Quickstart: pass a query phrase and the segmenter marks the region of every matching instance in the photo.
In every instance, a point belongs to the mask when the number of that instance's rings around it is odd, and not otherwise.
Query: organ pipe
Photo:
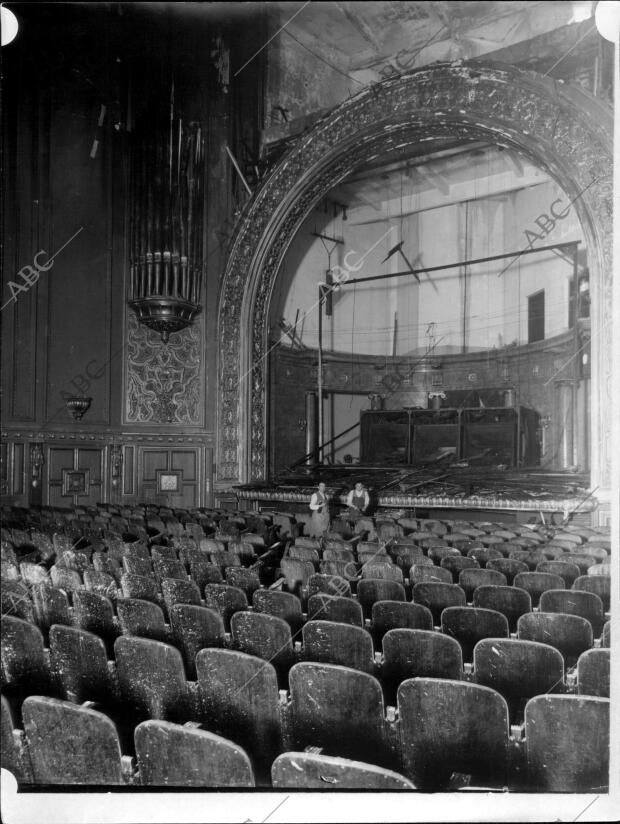
[[[133,137],[131,195],[130,290],[129,302],[140,322],[160,333],[166,343],[169,335],[190,325],[202,309],[199,302],[202,291],[203,260],[202,235],[204,184],[204,136],[200,124],[175,118],[172,92],[169,122],[165,117],[144,119],[136,127]]]

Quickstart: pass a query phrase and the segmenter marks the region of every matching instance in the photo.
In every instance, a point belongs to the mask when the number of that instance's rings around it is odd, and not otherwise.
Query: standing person
[[[309,505],[312,515],[309,527],[309,535],[312,537],[321,537],[329,530],[330,520],[328,506],[328,500],[325,491],[325,482],[320,482],[317,487],[317,491],[313,493]]]
[[[346,502],[349,509],[349,516],[351,520],[356,520],[367,512],[370,501],[369,494],[361,482],[357,482],[352,490],[349,491]]]

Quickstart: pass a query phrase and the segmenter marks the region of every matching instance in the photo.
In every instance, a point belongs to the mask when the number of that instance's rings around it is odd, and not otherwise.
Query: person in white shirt
[[[365,514],[370,503],[369,494],[361,482],[357,482],[352,490],[349,491],[346,502],[349,509],[349,517],[353,520],[358,518]]]
[[[330,522],[328,503],[328,499],[325,492],[325,483],[321,482],[318,485],[317,491],[312,494],[309,506],[312,513],[311,520],[309,526],[309,533],[310,537],[321,537],[329,530]]]

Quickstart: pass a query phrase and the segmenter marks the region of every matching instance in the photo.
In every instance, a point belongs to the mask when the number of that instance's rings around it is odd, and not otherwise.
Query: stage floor
[[[560,514],[562,518],[594,511],[597,507],[597,500],[589,489],[589,475],[570,472],[550,472],[537,467],[507,470],[489,466],[466,466],[436,462],[431,465],[392,467],[377,465],[329,465],[306,467],[293,473],[277,476],[271,481],[238,486],[233,489],[239,501],[248,501],[256,508],[263,508],[269,504],[281,509],[281,503],[306,505],[318,482],[323,480],[334,504],[345,506],[346,494],[356,481],[361,481],[370,493],[372,509],[428,510],[438,516],[449,517],[451,511],[498,512]]]

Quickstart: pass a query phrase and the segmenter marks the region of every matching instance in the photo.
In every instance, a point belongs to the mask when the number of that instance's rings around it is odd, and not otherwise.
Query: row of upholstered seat
[[[198,786],[252,786],[255,774],[260,784],[270,783],[273,762],[281,753],[319,747],[327,756],[353,758],[387,769],[396,770],[421,789],[446,789],[455,773],[466,773],[478,786],[555,791],[604,792],[608,783],[609,700],[595,697],[539,695],[526,703],[522,740],[511,736],[507,704],[497,692],[484,686],[447,679],[415,678],[402,681],[397,694],[398,716],[386,714],[380,687],[373,677],[344,667],[300,662],[291,671],[290,695],[278,697],[274,668],[254,657],[226,650],[205,649],[197,657],[198,679],[195,721],[172,718],[172,692],[178,709],[180,683],[153,700],[153,693],[138,682],[129,701],[139,710],[130,734],[138,763],[137,776],[128,762],[129,755],[110,720],[102,713],[50,698],[28,697],[21,708],[25,736],[16,729],[3,699],[3,732],[5,760],[23,782],[117,784],[134,781],[146,784]],[[154,717],[143,725],[145,705],[154,703]],[[339,787],[358,787],[341,771]],[[289,770],[286,782],[276,786],[300,786]],[[158,663],[168,663],[160,644]],[[211,735],[200,734],[195,724],[202,724]],[[139,657],[143,649],[125,650]],[[182,730],[194,732],[189,741]],[[242,759],[239,746],[250,756]],[[365,776],[371,789],[375,779]]]
[[[260,613],[236,612],[231,621],[232,638],[226,640],[222,620],[214,611],[186,605],[175,605],[171,618],[170,638],[181,652],[175,667],[168,663],[168,677],[177,684],[196,677],[196,659],[202,649],[230,647],[264,660],[274,667],[281,688],[288,689],[291,669],[300,659],[344,666],[374,675],[381,681],[387,702],[394,703],[399,684],[408,678],[422,676],[457,680],[466,679],[498,690],[508,702],[513,723],[519,719],[524,701],[543,692],[569,692],[562,653],[546,643],[493,637],[480,639],[473,648],[473,670],[465,673],[460,643],[452,634],[409,628],[388,630],[382,638],[382,656],[375,656],[371,635],[360,627],[316,619],[303,625],[302,642],[295,651],[289,625],[280,618]],[[123,653],[131,643],[139,651],[142,640],[149,649],[150,640],[123,635],[106,648],[104,640],[91,632],[64,625],[52,625],[49,634],[49,652],[44,649],[43,637],[37,628],[18,618],[2,617],[3,671],[5,689],[18,700],[41,689],[48,694],[87,700],[99,700],[117,706],[131,698],[131,685],[125,695],[117,687],[119,680],[127,685],[149,679],[147,662],[134,671],[134,661]],[[609,649],[589,649],[580,656],[577,666],[577,691],[609,697]],[[161,648],[172,649],[170,645],[153,642]],[[153,652],[151,664],[158,663]]]

